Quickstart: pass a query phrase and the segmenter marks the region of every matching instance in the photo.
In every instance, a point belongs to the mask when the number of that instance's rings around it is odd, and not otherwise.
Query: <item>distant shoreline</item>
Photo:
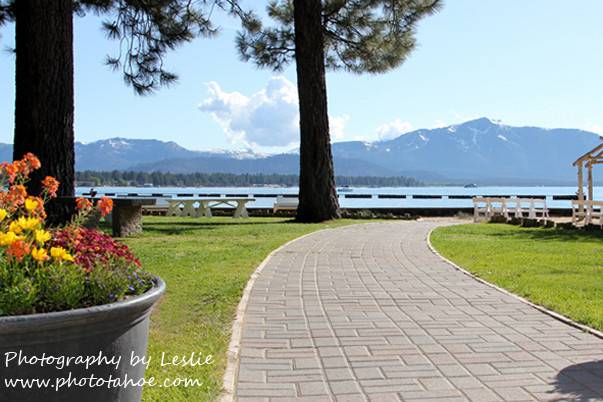
[[[339,204],[343,208],[386,208],[396,209],[405,208],[473,208],[472,197],[477,196],[537,198],[546,200],[548,208],[567,209],[571,207],[571,199],[576,198],[576,188],[571,186],[534,186],[530,187],[512,186],[488,186],[473,188],[458,186],[383,187],[360,187],[353,186],[344,188],[338,187]],[[185,199],[239,197],[255,199],[247,204],[249,208],[258,208],[271,209],[278,197],[298,197],[298,187],[261,186],[251,187],[236,187],[232,186],[214,187],[179,187],[175,186],[153,187],[126,187],[94,186],[98,196],[121,197],[156,197],[158,205],[167,205],[168,200]],[[80,186],[75,190],[79,196],[88,193],[91,187]],[[599,199],[603,198],[603,187],[595,187],[595,197]]]

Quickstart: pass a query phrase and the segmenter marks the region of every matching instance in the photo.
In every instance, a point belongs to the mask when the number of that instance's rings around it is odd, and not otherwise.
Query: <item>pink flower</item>
[[[66,228],[56,232],[53,241],[53,245],[64,248],[70,251],[73,255],[77,264],[89,271],[98,267],[107,266],[114,264],[124,263],[128,265],[135,265],[137,268],[141,266],[140,262],[131,252],[125,244],[117,242],[110,236],[97,230],[81,228],[73,229]]]

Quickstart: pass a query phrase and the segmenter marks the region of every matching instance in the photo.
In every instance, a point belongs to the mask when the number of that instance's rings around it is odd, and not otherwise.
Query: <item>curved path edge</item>
[[[232,402],[234,399],[239,364],[240,348],[242,336],[242,331],[245,320],[245,314],[253,287],[257,278],[273,257],[284,248],[311,235],[321,232],[333,230],[335,228],[325,228],[305,234],[288,241],[270,252],[266,258],[261,262],[251,275],[245,287],[240,301],[237,307],[236,314],[231,328],[231,337],[227,353],[227,365],[223,377],[223,383],[222,392],[219,399],[222,402]],[[362,224],[352,224],[346,226],[360,225]]]
[[[457,270],[481,283],[486,285],[518,300],[546,314],[559,321],[593,335],[603,340],[603,332],[597,330],[588,326],[581,324],[566,316],[551,310],[543,306],[534,303],[525,298],[487,281],[465,269],[442,255],[437,250],[433,245],[431,241],[431,236],[434,230],[439,228],[434,228],[429,231],[427,238],[427,243],[430,250],[442,260]]]

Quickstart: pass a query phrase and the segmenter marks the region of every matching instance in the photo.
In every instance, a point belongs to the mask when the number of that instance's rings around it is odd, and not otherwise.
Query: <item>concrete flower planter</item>
[[[130,384],[139,382],[144,376],[145,364],[131,365],[131,355],[141,357],[146,354],[150,311],[165,290],[165,283],[157,277],[157,285],[144,294],[125,301],[83,309],[32,315],[0,317],[0,400],[13,401],[82,401],[86,402],[139,401],[143,387],[135,385],[115,387],[99,380],[122,379],[127,378],[131,380]],[[18,379],[36,380],[31,388],[24,389]],[[6,387],[9,380],[18,381],[18,387]],[[49,385],[38,386],[47,380]],[[88,369],[83,359],[88,359]],[[63,384],[57,390],[57,384]]]

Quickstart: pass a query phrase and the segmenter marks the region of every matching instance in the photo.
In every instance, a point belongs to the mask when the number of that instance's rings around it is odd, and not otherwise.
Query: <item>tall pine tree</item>
[[[15,23],[16,86],[14,149],[14,158],[19,159],[27,152],[34,152],[42,161],[42,168],[33,175],[29,186],[32,193],[38,193],[40,179],[47,175],[55,176],[61,183],[59,195],[65,197],[74,196],[74,129],[73,48],[73,14],[95,13],[108,17],[103,25],[108,37],[117,40],[119,47],[117,54],[106,59],[108,65],[123,72],[125,82],[132,87],[136,93],[142,95],[175,81],[176,76],[163,68],[163,58],[167,51],[197,36],[209,36],[216,32],[209,19],[210,11],[217,7],[231,13],[243,15],[235,0],[0,0],[0,25],[10,21]],[[69,211],[65,204],[57,203],[48,210],[54,221],[59,222],[69,218]]]
[[[296,63],[300,116],[300,195],[297,219],[304,222],[316,222],[339,217],[329,133],[325,68],[342,69],[356,73],[381,73],[397,67],[405,60],[415,47],[415,27],[420,19],[437,11],[443,0],[273,0],[268,5],[268,16],[276,23],[265,27],[256,16],[243,19],[243,29],[238,38],[238,48],[244,60],[251,60],[259,66],[280,70],[294,59]]]

